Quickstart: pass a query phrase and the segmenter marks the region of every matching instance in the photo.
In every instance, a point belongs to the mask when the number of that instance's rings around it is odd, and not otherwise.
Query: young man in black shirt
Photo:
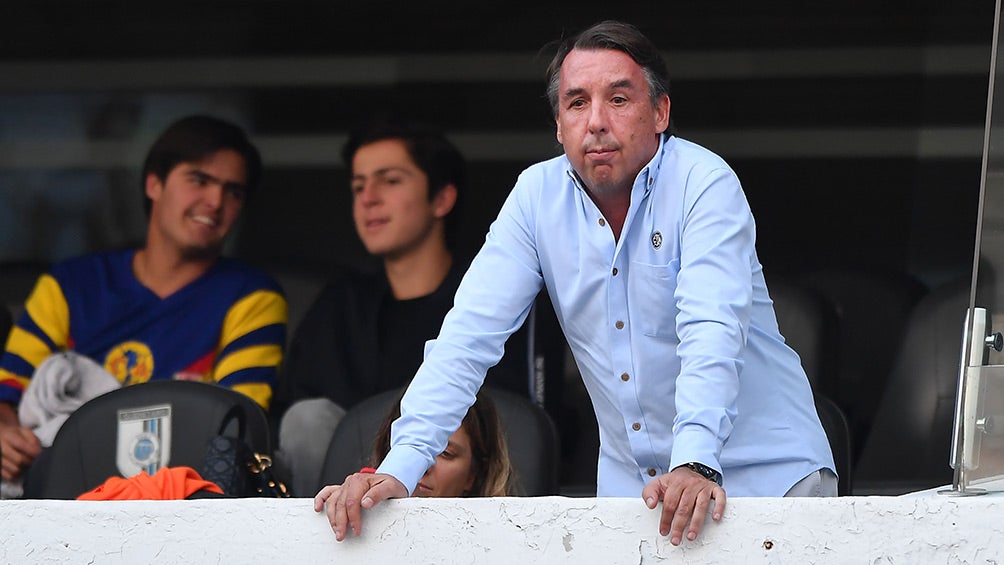
[[[319,486],[319,475],[330,438],[345,411],[372,395],[408,384],[423,360],[425,342],[436,337],[467,265],[456,259],[449,246],[455,235],[466,176],[464,157],[441,133],[402,123],[383,123],[352,135],[343,150],[344,163],[350,165],[354,225],[368,252],[382,259],[382,269],[375,273],[347,271],[329,283],[298,326],[280,378],[274,412],[285,413],[280,424],[280,448],[293,475],[294,492],[301,496],[312,495]],[[529,387],[525,329],[509,340],[506,357],[487,377],[486,384],[527,395]]]

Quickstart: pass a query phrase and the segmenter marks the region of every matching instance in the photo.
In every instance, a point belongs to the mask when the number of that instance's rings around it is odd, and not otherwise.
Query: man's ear
[[[556,118],[556,138],[559,143],[559,144],[563,144],[563,142],[560,124]]]
[[[670,120],[671,101],[668,95],[663,94],[656,103],[656,125],[657,133],[661,133],[667,130],[669,126]]]
[[[155,201],[159,199],[160,194],[163,189],[163,182],[153,173],[148,173],[145,180],[145,193],[150,199]]]
[[[451,183],[442,187],[433,198],[432,203],[433,214],[437,218],[444,218],[452,211],[456,203],[458,194],[456,186]]]

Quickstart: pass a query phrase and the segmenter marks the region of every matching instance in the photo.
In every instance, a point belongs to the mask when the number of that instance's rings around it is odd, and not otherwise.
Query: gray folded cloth
[[[33,431],[43,447],[50,447],[60,427],[73,412],[89,400],[121,387],[121,383],[110,373],[91,359],[72,351],[62,351],[50,355],[37,368],[22,396],[18,412],[20,425]],[[23,494],[21,478],[10,481],[0,481],[0,499],[20,498]]]
[[[110,373],[91,359],[72,351],[62,351],[49,356],[39,365],[22,397],[19,407],[19,420],[21,425],[33,431],[43,447],[49,447],[63,422],[77,409],[86,402],[100,395],[121,387],[121,383]]]

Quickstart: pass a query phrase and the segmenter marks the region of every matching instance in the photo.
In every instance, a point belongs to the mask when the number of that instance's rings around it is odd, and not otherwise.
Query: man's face
[[[565,58],[560,69],[558,98],[557,137],[573,167],[591,191],[598,193],[629,190],[637,174],[654,155],[658,145],[658,134],[668,127],[670,102],[667,96],[662,96],[654,107],[649,96],[649,86],[642,68],[628,55],[620,51],[604,49],[587,50],[573,49]]]
[[[225,237],[237,219],[243,204],[246,192],[246,171],[244,159],[234,150],[222,149],[197,162],[182,162],[175,166],[163,181],[151,173],[146,180],[146,194],[151,199],[150,228],[151,236],[176,247],[182,256],[198,258],[214,257],[220,253]]]
[[[452,187],[441,190],[430,202],[428,177],[411,158],[402,140],[388,139],[362,145],[353,156],[351,187],[353,198],[353,216],[357,232],[368,252],[386,258],[398,258],[428,242],[437,220],[444,217],[452,208],[453,202],[444,203],[444,193]]]

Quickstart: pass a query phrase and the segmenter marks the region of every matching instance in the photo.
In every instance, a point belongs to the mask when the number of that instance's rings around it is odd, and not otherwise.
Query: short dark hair
[[[200,161],[221,150],[229,149],[238,153],[244,159],[247,191],[252,192],[257,186],[260,177],[262,165],[259,151],[250,141],[243,129],[236,125],[218,118],[202,115],[193,115],[179,119],[171,124],[154,142],[145,159],[142,172],[141,185],[143,189],[145,212],[149,215],[152,203],[145,191],[146,178],[152,173],[163,182],[172,170],[180,163]]]
[[[560,70],[564,60],[573,49],[593,50],[602,49],[621,51],[631,57],[642,69],[648,82],[650,98],[654,106],[661,95],[670,95],[670,78],[665,62],[656,46],[637,28],[633,25],[617,21],[608,20],[595,24],[578,34],[560,41],[557,45],[556,51],[546,71],[546,93],[554,118],[558,116]]]
[[[457,235],[461,208],[466,181],[466,161],[458,149],[439,131],[424,125],[395,118],[380,118],[352,132],[342,151],[343,162],[350,170],[354,156],[362,146],[385,140],[400,140],[410,157],[428,178],[429,190],[428,197],[430,201],[445,187],[451,184],[455,186],[457,196],[454,206],[444,219],[445,242],[450,249],[454,249]]]

